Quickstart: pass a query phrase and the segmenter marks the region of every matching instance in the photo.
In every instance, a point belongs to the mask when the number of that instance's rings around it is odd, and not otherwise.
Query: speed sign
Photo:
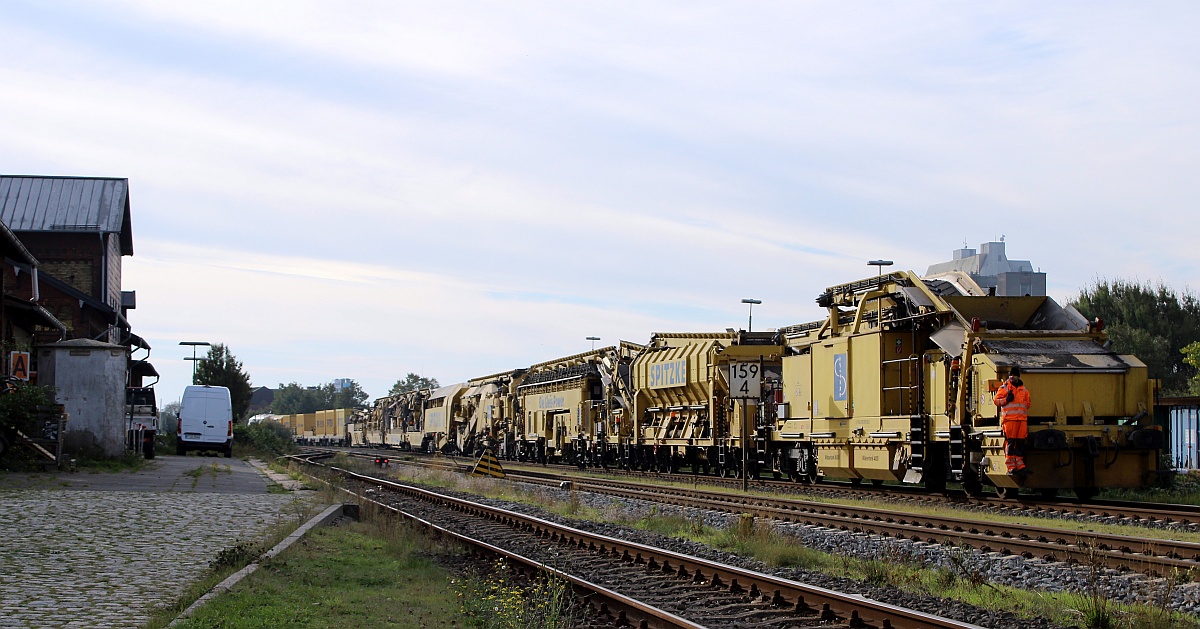
[[[729,370],[729,376],[730,398],[757,400],[761,397],[761,369],[759,363],[747,362],[730,363]]]

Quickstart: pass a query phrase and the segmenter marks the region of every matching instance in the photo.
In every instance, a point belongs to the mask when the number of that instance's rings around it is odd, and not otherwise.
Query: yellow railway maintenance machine
[[[467,382],[467,388],[461,395],[458,412],[460,417],[456,423],[458,450],[463,453],[478,457],[487,449],[492,449],[492,456],[503,456],[514,449],[514,426],[515,412],[512,392],[521,382],[526,372],[523,368],[473,379]]]
[[[775,470],[800,480],[816,480],[819,475],[861,482],[903,481],[942,491],[947,481],[959,482],[972,494],[991,484],[1002,497],[1026,487],[1050,496],[1065,488],[1088,500],[1102,487],[1145,487],[1155,480],[1164,433],[1151,424],[1154,381],[1148,380],[1146,366],[1135,357],[1110,352],[1101,325],[1090,323],[1070,306],[1063,308],[1048,297],[990,297],[966,274],[954,273],[923,279],[910,272],[895,272],[827,289],[816,301],[830,313],[825,320],[780,329],[789,353],[783,360],[783,393],[769,445]],[[1032,399],[1025,456],[1030,474],[1024,477],[1008,475],[1005,464],[1005,441],[993,397],[1012,367],[1019,367]]]
[[[518,403],[524,418],[519,430],[517,459],[543,462],[559,462],[582,467],[600,465],[603,459],[604,447],[613,425],[610,414],[613,403],[613,370],[622,363],[627,364],[631,353],[641,349],[639,345],[623,342],[619,345],[606,347],[541,363],[531,366],[518,388]]]
[[[657,333],[632,363],[633,417],[636,423],[632,433],[633,441],[624,448],[622,463],[632,469],[674,471],[689,465],[694,473],[740,474],[742,470],[743,421],[752,442],[751,471],[752,477],[767,459],[765,429],[774,422],[774,391],[781,385],[780,362],[783,350],[774,332],[756,333],[739,331],[723,333]],[[759,400],[739,399],[729,391],[730,366],[747,363],[755,365],[761,390]]]

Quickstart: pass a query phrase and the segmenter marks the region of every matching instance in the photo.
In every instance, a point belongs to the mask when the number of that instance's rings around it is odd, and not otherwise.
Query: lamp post
[[[591,347],[592,351],[596,350],[595,349],[595,342],[602,339],[599,337],[593,336],[589,336],[584,339],[592,342]]]
[[[879,285],[878,288],[882,288],[881,276],[883,267],[895,264],[892,260],[886,260],[879,259],[875,260],[869,260],[867,264],[870,266],[877,266],[877,280]],[[877,298],[877,320],[876,324],[879,329],[882,330],[882,298]]]
[[[883,260],[871,260],[866,263],[870,266],[877,266],[877,275],[881,276],[882,272],[882,268],[886,266],[891,266],[895,263],[891,260]]]
[[[188,360],[193,362],[193,382],[194,384],[198,361],[204,359],[196,356],[197,347],[202,346],[211,346],[211,343],[205,342],[180,342],[179,345],[184,346],[191,346],[193,350],[193,357],[184,357],[184,360]]]
[[[749,310],[748,327],[747,332],[752,332],[752,315],[753,305],[760,304],[763,302],[761,300],[753,299],[742,299],[741,303],[749,305]]]

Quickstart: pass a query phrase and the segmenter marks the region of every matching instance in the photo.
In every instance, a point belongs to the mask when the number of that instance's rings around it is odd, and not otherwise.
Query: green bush
[[[295,451],[295,445],[291,429],[277,422],[271,420],[267,420],[248,425],[234,425],[234,438],[235,444],[239,444],[252,450],[256,450],[264,454],[275,455],[289,454]]]
[[[0,394],[0,439],[4,439],[0,446],[0,453],[4,460],[3,465],[4,469],[35,469],[42,461],[33,451],[16,445],[18,441],[17,431],[32,437],[39,437],[42,429],[37,419],[37,406],[53,404],[53,388],[17,382],[14,387]]]
[[[53,388],[23,383],[18,383],[10,392],[0,395],[0,425],[6,430],[18,429],[27,434],[39,431],[40,427],[37,423],[37,406],[42,405],[48,405],[53,403]]]

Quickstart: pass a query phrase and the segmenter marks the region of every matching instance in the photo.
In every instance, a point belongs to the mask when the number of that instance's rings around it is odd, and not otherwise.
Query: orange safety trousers
[[[1023,386],[1014,386],[1010,383],[1005,383],[997,392],[994,401],[1001,409],[1001,426],[1006,438],[1006,467],[1009,474],[1025,469],[1024,446],[1028,433],[1028,412],[1031,400],[1028,390]],[[1011,391],[1012,399],[1007,398]]]

